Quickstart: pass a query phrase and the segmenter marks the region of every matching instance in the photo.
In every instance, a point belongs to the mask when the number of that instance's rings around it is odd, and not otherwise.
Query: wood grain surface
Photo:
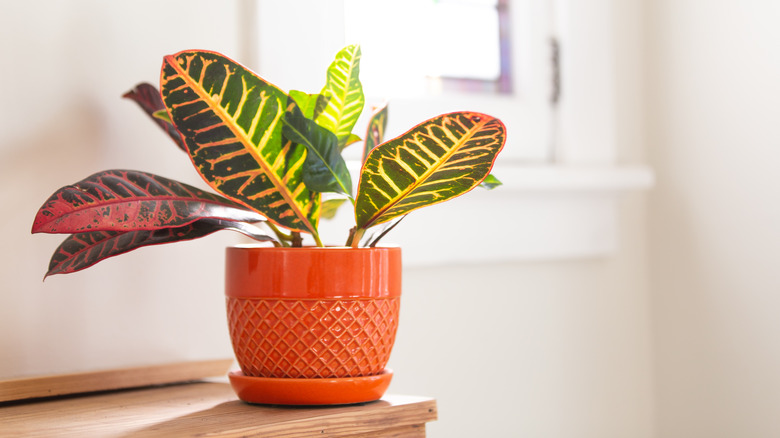
[[[79,373],[34,377],[0,381],[0,403],[9,401],[112,390],[191,381],[211,377],[226,375],[233,362],[233,359],[212,360],[187,362]]]
[[[437,419],[436,400],[422,397],[389,395],[378,401],[356,405],[323,407],[291,407],[251,405],[238,400],[229,384],[216,382],[195,382],[168,386],[110,392],[88,395],[0,405],[0,436],[31,437],[270,437],[278,438],[315,436],[320,437],[425,437],[425,423]]]

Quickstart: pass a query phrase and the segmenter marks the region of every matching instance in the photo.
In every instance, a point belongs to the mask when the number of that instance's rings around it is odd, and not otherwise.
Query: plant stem
[[[292,235],[292,239],[291,246],[294,247],[301,247],[302,245],[302,240],[300,232],[293,232]]]
[[[315,240],[315,242],[318,247],[324,247],[324,245],[319,236],[318,233],[311,234]]]
[[[292,240],[292,236],[285,233],[272,223],[269,220],[266,224],[275,234],[279,240],[279,243],[284,247],[288,247],[289,245],[287,242]]]
[[[300,233],[296,233],[286,234],[276,226],[270,222],[266,222],[266,223],[276,235],[279,239],[282,246],[289,247],[291,244],[287,242],[292,242],[292,246],[301,246],[300,241]],[[311,233],[318,247],[323,247],[324,245],[319,236],[318,233]],[[298,239],[298,243],[296,245],[296,239]]]
[[[369,245],[369,247],[375,247],[379,240],[381,240],[385,235],[399,224],[406,216],[405,214],[404,216],[400,216],[402,217],[396,221],[391,225],[385,228],[377,237],[373,238]]]
[[[284,232],[271,222],[266,222],[266,223],[277,236],[278,237],[282,240],[288,240],[286,241],[292,240],[292,235],[284,233]]]
[[[353,248],[358,248],[359,246],[360,241],[362,237],[365,232],[365,229],[359,228],[355,228],[353,232],[351,233],[347,243],[347,246],[351,246]]]

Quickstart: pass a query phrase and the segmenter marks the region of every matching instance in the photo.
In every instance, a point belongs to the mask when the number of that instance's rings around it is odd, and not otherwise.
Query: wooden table
[[[356,405],[327,407],[291,407],[250,405],[238,400],[228,383],[200,381],[192,383],[64,397],[37,401],[0,403],[0,436],[27,437],[306,437],[425,437],[425,423],[437,419],[436,402],[429,398],[389,395],[378,401]]]

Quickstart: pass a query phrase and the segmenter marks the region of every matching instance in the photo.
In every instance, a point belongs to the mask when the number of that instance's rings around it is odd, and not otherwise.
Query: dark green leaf
[[[320,192],[335,192],[351,196],[352,186],[351,178],[344,160],[340,153],[337,137],[333,133],[318,125],[312,120],[305,117],[294,102],[290,100],[283,122],[283,136],[295,143],[303,145],[307,148],[307,154],[304,164],[303,180],[309,190]]]

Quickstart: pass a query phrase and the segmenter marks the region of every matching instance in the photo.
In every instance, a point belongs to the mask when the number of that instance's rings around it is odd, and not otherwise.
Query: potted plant
[[[377,246],[377,242],[410,211],[456,197],[480,185],[491,187],[500,184],[489,172],[505,141],[505,127],[497,118],[474,112],[453,112],[424,121],[397,138],[383,142],[388,107],[373,111],[366,130],[362,166],[356,192],[341,151],[361,139],[352,132],[365,103],[359,76],[360,46],[349,46],[341,50],[327,70],[327,81],[320,93],[285,92],[229,58],[215,52],[191,50],[164,57],[159,88],[142,83],[124,96],[137,102],[189,157],[200,175],[219,195],[153,174],[127,170],[107,170],[56,191],[36,213],[32,233],[70,233],[51,258],[47,275],[77,272],[107,258],[145,246],[199,238],[224,229],[235,230],[263,243],[226,249],[226,297],[231,338],[241,370],[229,376],[240,398],[249,402],[287,404],[317,404],[362,402],[381,398],[393,374],[385,368],[395,338],[401,288],[401,249]],[[319,219],[330,216],[343,202],[353,206],[355,226],[345,232],[343,247],[325,246],[318,230]]]

